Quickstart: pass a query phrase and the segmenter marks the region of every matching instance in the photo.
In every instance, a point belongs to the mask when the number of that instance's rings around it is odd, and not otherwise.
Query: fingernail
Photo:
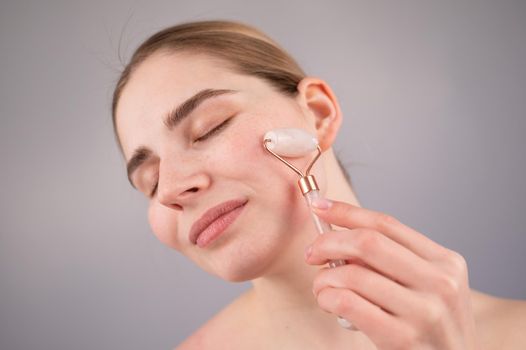
[[[332,206],[333,202],[327,199],[323,198],[316,198],[311,202],[312,206],[318,209],[322,209],[324,210],[329,208]]]
[[[312,252],[312,245],[310,245],[306,247],[305,252],[305,259],[308,259]]]
[[[318,297],[317,296],[315,289],[313,287],[312,291],[312,295],[313,293],[314,297]]]

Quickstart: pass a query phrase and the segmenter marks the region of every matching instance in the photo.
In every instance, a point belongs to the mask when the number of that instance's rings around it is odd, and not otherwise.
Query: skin
[[[440,245],[389,215],[362,208],[337,165],[332,147],[342,121],[342,114],[336,98],[328,85],[322,80],[310,77],[303,79],[298,86],[298,95],[294,98],[283,95],[258,78],[236,74],[221,61],[202,54],[180,53],[155,53],[139,66],[124,89],[116,112],[117,128],[125,157],[127,161],[138,146],[150,147],[154,156],[134,173],[131,180],[146,196],[158,181],[157,192],[149,201],[148,218],[153,232],[161,242],[180,252],[208,272],[229,281],[252,281],[253,287],[204,325],[177,348],[184,349],[270,349],[509,349],[522,348],[526,341],[520,329],[526,329],[525,302],[495,298],[470,289],[466,262],[461,255]],[[323,153],[311,172],[317,178],[322,196],[333,199],[331,208],[315,212],[323,219],[333,225],[333,231],[320,236],[316,231],[304,200],[296,185],[297,175],[269,154],[262,146],[263,135],[269,130],[281,127],[295,127],[305,129],[318,137]],[[193,222],[209,208],[225,201],[238,198],[249,200],[237,220],[215,241],[203,248],[188,241],[188,232]],[[167,131],[162,118],[169,110],[197,92],[209,88],[232,89],[238,92],[206,101],[175,129]],[[231,121],[219,132],[201,142],[195,140],[232,116]],[[334,316],[341,315],[357,326],[360,331],[341,329]],[[345,259],[349,264],[333,269],[326,268],[326,262],[334,259]],[[293,160],[297,167],[304,169],[313,156]]]

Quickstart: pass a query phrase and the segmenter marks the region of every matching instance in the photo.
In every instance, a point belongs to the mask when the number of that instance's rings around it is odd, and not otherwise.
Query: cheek
[[[153,232],[160,242],[176,250],[181,251],[182,244],[177,239],[177,220],[174,216],[173,210],[165,207],[157,203],[150,203],[148,210],[148,221]]]
[[[262,172],[269,171],[268,162],[273,160],[268,158],[268,153],[264,148],[261,141],[264,133],[259,132],[255,127],[248,128],[251,123],[245,123],[231,132],[226,134],[219,140],[202,161],[206,164],[211,176],[220,181],[224,180],[237,182],[238,184],[245,184],[249,186],[253,186],[256,179],[260,177]],[[222,186],[230,186],[223,183]]]
[[[306,208],[305,200],[298,186],[299,175],[265,149],[263,142],[263,138],[266,132],[276,127],[302,127],[302,125],[289,124],[281,125],[271,119],[260,116],[259,121],[255,120],[251,123],[254,128],[238,135],[228,143],[228,148],[224,150],[224,164],[238,169],[236,175],[241,183],[247,184],[257,199],[263,210],[273,213],[273,219],[288,225],[296,221],[300,222],[310,215]],[[286,159],[293,165],[303,172],[316,154],[312,154],[302,158]]]

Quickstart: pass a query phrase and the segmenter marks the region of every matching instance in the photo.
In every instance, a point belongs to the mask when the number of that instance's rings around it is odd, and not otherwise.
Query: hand
[[[306,263],[313,265],[324,265],[330,260],[342,259],[347,261],[347,265],[321,269],[314,280],[313,291],[320,307],[326,311],[342,317],[348,320],[371,339],[378,348],[383,350],[390,349],[475,349],[475,324],[471,308],[467,266],[464,258],[459,254],[440,245],[388,215],[337,201],[327,201],[330,207],[326,209],[313,209],[320,219],[349,230],[330,231],[319,236],[306,250]]]

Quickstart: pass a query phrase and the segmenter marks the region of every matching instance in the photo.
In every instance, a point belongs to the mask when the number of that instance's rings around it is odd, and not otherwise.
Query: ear
[[[342,122],[342,117],[340,107],[335,95],[329,85],[324,81],[320,79],[312,77],[305,77],[300,82],[297,87],[298,92],[297,101],[308,116],[313,118],[317,136],[319,142],[320,148],[324,151],[331,147],[336,137]]]

